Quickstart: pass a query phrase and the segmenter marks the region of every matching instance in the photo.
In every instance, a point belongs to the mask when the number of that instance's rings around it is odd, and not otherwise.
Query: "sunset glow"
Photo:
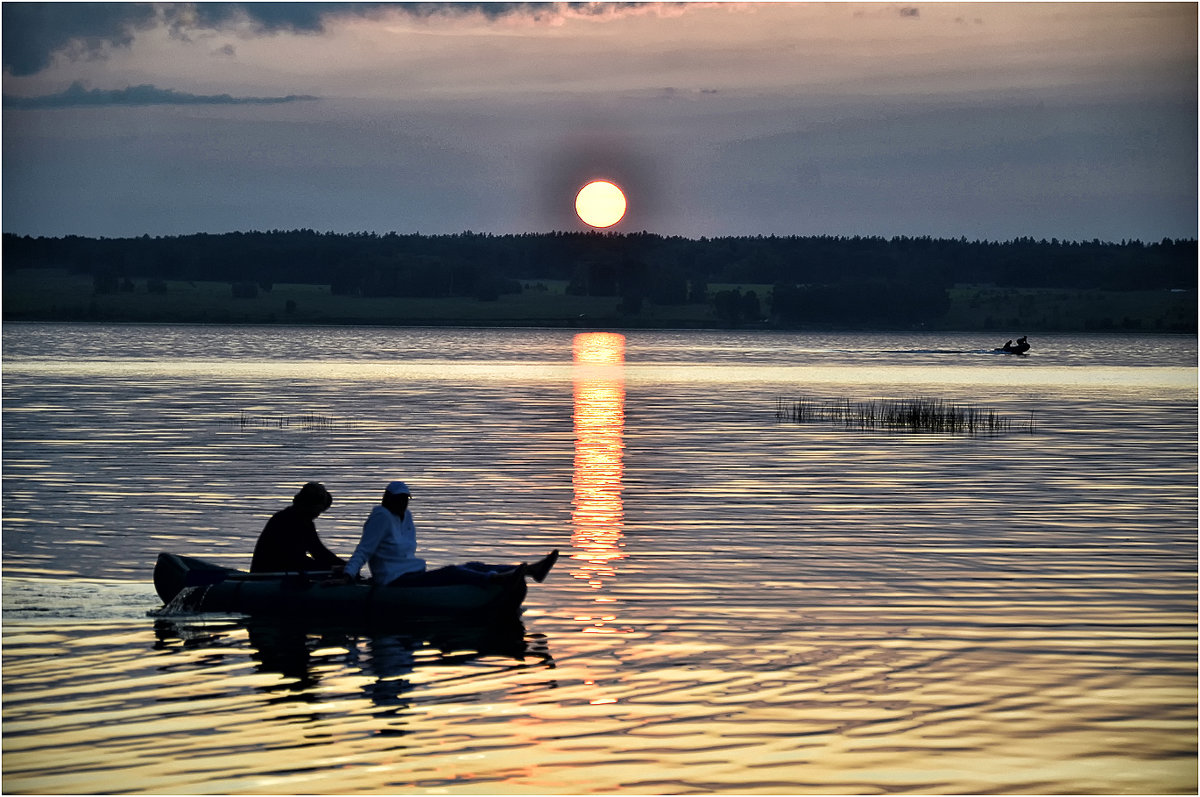
[[[1200,392],[1200,2],[797,2],[142,2],[0,1],[3,36],[3,392],[3,776],[7,793],[346,794],[1198,794],[1197,411]]]
[[[7,233],[128,237],[294,228],[434,234],[623,228],[696,238],[751,235],[922,235],[992,239],[1147,240],[1195,235],[1196,214],[1196,28],[1196,3],[736,3],[661,4],[358,3],[4,3],[4,26],[17,46],[5,48]],[[575,209],[570,200],[592,180],[616,184],[626,200]],[[115,192],[138,202],[102,202]]]

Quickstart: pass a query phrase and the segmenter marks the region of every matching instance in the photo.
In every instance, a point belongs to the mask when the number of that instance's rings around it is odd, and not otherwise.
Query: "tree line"
[[[754,236],[693,239],[647,233],[559,232],[497,235],[466,232],[450,235],[334,233],[300,230],[121,238],[3,236],[3,268],[61,268],[93,276],[98,291],[119,290],[135,277],[161,287],[168,280],[229,282],[243,290],[269,290],[276,282],[327,285],[333,293],[371,297],[470,297],[486,300],[521,290],[522,280],[564,280],[574,294],[620,297],[621,311],[635,315],[644,302],[665,305],[706,302],[732,323],[768,313],[779,323],[880,322],[901,327],[939,316],[948,304],[947,289],[956,284],[1123,291],[1197,288],[1197,247],[1195,239],[1165,239],[1154,243],[1017,239],[1004,242],[924,237]],[[771,285],[765,294],[709,289],[710,285]]]

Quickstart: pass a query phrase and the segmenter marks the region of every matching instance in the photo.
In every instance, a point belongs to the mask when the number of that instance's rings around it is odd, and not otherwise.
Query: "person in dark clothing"
[[[328,550],[319,539],[314,520],[331,505],[333,499],[323,485],[317,482],[309,482],[294,496],[292,505],[278,512],[268,521],[256,543],[251,565],[250,572],[290,572],[339,569],[344,565],[344,561]]]

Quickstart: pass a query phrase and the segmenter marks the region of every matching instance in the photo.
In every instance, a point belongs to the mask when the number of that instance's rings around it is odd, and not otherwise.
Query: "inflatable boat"
[[[161,613],[213,612],[272,615],[301,619],[331,617],[371,622],[405,621],[425,619],[517,615],[527,592],[525,580],[520,574],[498,578],[485,584],[467,584],[447,586],[397,586],[377,585],[366,581],[326,584],[328,573],[252,573],[224,567],[200,559],[160,552],[154,570],[154,586],[167,611]]]
[[[1022,337],[1014,344],[1010,341],[1006,342],[1003,346],[993,350],[997,353],[1015,354],[1018,355],[1024,354],[1031,348],[1026,337]]]

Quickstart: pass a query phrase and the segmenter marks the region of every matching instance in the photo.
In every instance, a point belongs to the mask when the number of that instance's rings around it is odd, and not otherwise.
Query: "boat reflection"
[[[622,532],[624,520],[622,498],[624,409],[625,391],[623,373],[625,337],[614,333],[587,333],[576,335],[573,342],[575,455],[573,475],[574,499],[572,515],[575,570],[571,573],[597,591],[595,614],[576,618],[588,623],[584,630],[591,633],[613,633],[610,623],[616,618],[611,611],[612,598],[599,594],[606,581],[616,575],[616,562],[624,558]]]
[[[318,688],[324,673],[356,671],[372,678],[363,688],[364,696],[377,705],[403,709],[410,703],[406,695],[415,688],[407,677],[419,668],[467,665],[486,659],[511,660],[511,668],[554,667],[545,636],[539,634],[527,635],[518,616],[484,623],[415,622],[381,628],[281,620],[276,618],[200,619],[160,619],[155,622],[156,651],[200,650],[207,654],[248,648],[257,672],[281,677],[257,688],[276,702],[318,703],[333,699]],[[206,655],[194,663],[217,662],[223,657]]]

